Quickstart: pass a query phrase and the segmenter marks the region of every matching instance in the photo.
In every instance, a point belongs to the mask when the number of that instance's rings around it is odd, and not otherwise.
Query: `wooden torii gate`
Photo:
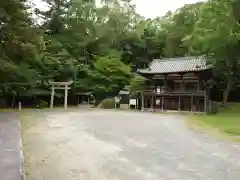
[[[68,92],[69,88],[70,89],[69,85],[70,85],[74,82],[72,81],[69,81],[65,82],[50,82],[51,86],[52,86],[51,89],[52,87],[51,95],[50,108],[53,108],[54,100],[55,89],[63,89],[65,90],[64,101],[64,107],[65,111],[67,108]]]

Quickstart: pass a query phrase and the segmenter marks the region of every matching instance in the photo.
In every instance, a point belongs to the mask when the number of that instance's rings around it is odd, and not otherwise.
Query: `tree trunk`
[[[222,102],[224,106],[226,106],[228,99],[229,94],[232,87],[232,80],[230,76],[227,81],[227,85],[223,93],[223,102]]]

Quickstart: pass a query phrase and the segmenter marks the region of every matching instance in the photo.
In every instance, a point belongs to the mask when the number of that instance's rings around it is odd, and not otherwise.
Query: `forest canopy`
[[[135,6],[131,4],[129,0],[103,0],[101,6],[97,6],[95,0],[43,0],[48,6],[47,10],[38,9],[25,0],[1,0],[0,9],[0,38],[1,42],[0,51],[0,86],[1,104],[14,105],[19,100],[34,103],[40,100],[47,100],[50,93],[49,81],[73,81],[71,96],[74,101],[76,92],[93,92],[97,99],[101,100],[108,96],[113,96],[122,89],[134,83],[130,81],[142,79],[135,74],[136,69],[147,67],[149,62],[156,58],[171,57],[176,57],[205,55],[214,66],[214,78],[213,89],[219,96],[215,98],[225,104],[234,94],[239,87],[240,73],[239,65],[240,61],[240,30],[238,21],[234,18],[233,7],[233,0],[212,0],[185,5],[173,12],[168,12],[165,16],[152,19],[146,19],[136,12]],[[60,91],[58,97],[62,96]]]

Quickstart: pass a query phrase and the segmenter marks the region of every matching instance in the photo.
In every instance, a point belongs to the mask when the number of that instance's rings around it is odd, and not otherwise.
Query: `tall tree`
[[[1,77],[1,85],[0,90],[1,94],[13,95],[20,94],[28,89],[35,84],[38,76],[38,72],[34,69],[37,63],[36,59],[39,52],[43,47],[43,42],[38,32],[34,26],[32,21],[31,16],[28,12],[28,8],[25,0],[21,0],[17,1],[13,0],[2,0],[0,6],[0,19],[1,23],[0,28],[0,59],[1,65],[0,69]]]
[[[194,48],[199,50],[208,56],[210,61],[215,65],[216,75],[218,81],[221,81],[222,86],[224,90],[223,93],[223,102],[224,106],[227,103],[229,92],[233,89],[237,82],[236,80],[239,76],[240,54],[239,50],[240,44],[239,42],[240,38],[239,34],[240,30],[239,25],[233,16],[232,7],[232,0],[212,0],[203,4],[200,10],[199,17],[198,21],[196,23],[194,28],[192,40]]]
[[[188,41],[185,41],[189,38],[188,36],[192,33],[194,25],[198,19],[198,16],[200,8],[203,3],[201,2],[197,2],[199,3],[189,4],[185,5],[174,12],[172,13],[167,13],[163,20],[162,31],[162,33],[166,33],[165,56],[168,57],[181,56],[185,56],[189,54],[189,50],[188,52],[189,46]]]

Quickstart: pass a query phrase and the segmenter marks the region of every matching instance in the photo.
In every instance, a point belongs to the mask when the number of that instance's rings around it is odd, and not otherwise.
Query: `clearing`
[[[40,179],[62,180],[150,180],[239,180],[240,174],[240,144],[228,141],[221,141],[211,136],[188,129],[184,121],[182,116],[172,115],[163,115],[147,113],[141,113],[110,110],[70,110],[67,112],[59,112],[44,111],[26,112],[21,115],[22,130],[27,180],[42,180]]]

